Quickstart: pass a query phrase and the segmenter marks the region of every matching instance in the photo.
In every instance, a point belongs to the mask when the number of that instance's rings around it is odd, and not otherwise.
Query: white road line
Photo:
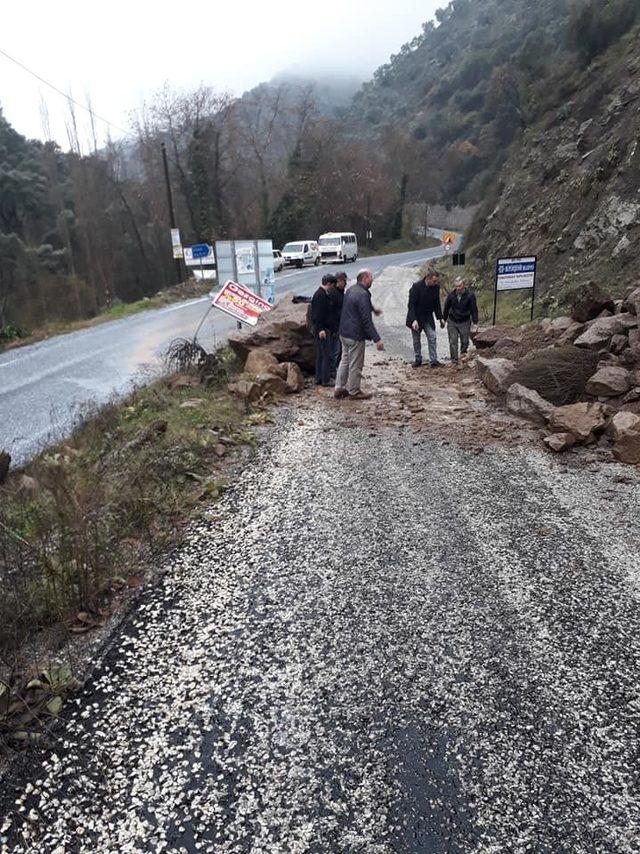
[[[189,302],[167,308],[161,311],[162,314],[184,309],[202,302],[209,300],[209,296],[205,296],[200,298],[189,301]]]

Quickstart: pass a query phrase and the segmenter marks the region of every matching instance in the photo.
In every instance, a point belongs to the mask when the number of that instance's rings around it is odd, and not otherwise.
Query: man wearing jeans
[[[444,326],[440,298],[440,277],[435,271],[430,271],[424,278],[413,284],[409,292],[408,309],[406,325],[411,329],[415,359],[414,367],[419,368],[422,364],[422,350],[421,337],[423,330],[427,338],[430,364],[432,368],[437,368],[442,366],[438,360],[437,351],[437,336],[434,317],[439,320],[442,329]]]
[[[339,332],[340,321],[341,317],[345,291],[347,286],[347,276],[345,272],[339,272],[336,277],[336,285],[330,294],[330,300],[333,320],[332,324],[331,345],[331,375],[334,380],[337,375],[337,369],[340,362],[341,354],[341,346]]]
[[[466,281],[459,277],[454,282],[455,289],[446,298],[444,309],[444,319],[447,323],[447,328],[450,346],[450,354],[452,363],[457,366],[459,358],[458,349],[460,343],[463,356],[468,350],[471,327],[471,323],[478,324],[478,309],[475,294],[468,289]]]
[[[384,344],[372,321],[373,310],[369,290],[373,280],[371,272],[365,269],[359,272],[355,284],[345,292],[339,330],[342,349],[342,354],[336,381],[335,394],[336,399],[365,400],[370,399],[372,394],[361,390],[361,378],[364,362],[366,340],[373,340],[378,350],[384,350]]]

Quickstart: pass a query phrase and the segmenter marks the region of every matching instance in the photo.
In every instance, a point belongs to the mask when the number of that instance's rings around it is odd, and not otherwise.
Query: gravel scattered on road
[[[276,431],[209,520],[194,527],[185,550],[172,560],[81,696],[65,708],[66,724],[29,790],[4,812],[0,832],[11,852],[285,851],[298,852],[636,851],[640,838],[640,805],[636,785],[640,701],[640,611],[638,604],[638,486],[621,486],[617,504],[604,499],[613,469],[564,471],[555,459],[530,450],[498,449],[478,456],[408,430],[380,433],[341,429],[334,415],[318,406],[280,414]]]

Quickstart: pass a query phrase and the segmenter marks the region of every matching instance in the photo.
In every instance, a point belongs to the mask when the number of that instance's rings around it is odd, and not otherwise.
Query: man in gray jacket
[[[384,350],[384,344],[372,321],[373,310],[370,292],[373,276],[369,269],[359,271],[355,284],[345,292],[339,330],[342,352],[336,380],[335,395],[337,399],[348,398],[354,400],[366,400],[372,397],[371,393],[361,391],[361,378],[365,355],[366,340],[374,341],[378,350]]]

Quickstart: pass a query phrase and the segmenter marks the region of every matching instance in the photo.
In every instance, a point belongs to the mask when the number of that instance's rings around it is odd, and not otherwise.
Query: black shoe
[[[436,362],[432,362],[430,366],[432,369],[439,368],[443,367],[443,364],[438,361],[434,361]]]
[[[414,369],[415,368],[418,368],[422,366],[423,363],[421,358],[416,358],[413,364]]]

